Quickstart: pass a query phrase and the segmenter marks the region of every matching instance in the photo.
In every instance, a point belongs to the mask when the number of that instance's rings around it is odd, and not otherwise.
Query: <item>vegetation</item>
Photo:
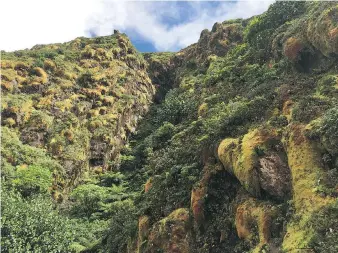
[[[263,14],[246,20],[238,19],[215,24],[211,31],[203,30],[198,42],[176,53],[138,53],[124,34],[89,39],[79,38],[64,44],[38,45],[29,50],[3,53],[2,67],[1,143],[1,168],[3,205],[1,225],[3,233],[2,248],[5,252],[183,252],[295,252],[302,249],[319,252],[337,252],[337,236],[338,132],[336,20],[338,7],[332,2],[276,2]]]

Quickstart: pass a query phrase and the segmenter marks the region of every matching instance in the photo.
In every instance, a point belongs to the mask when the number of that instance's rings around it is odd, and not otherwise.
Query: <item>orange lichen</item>
[[[338,27],[336,27],[332,29],[329,31],[329,36],[331,39],[335,39],[337,37],[338,33]]]
[[[277,209],[266,203],[257,200],[250,198],[238,206],[236,213],[235,221],[238,237],[247,240],[251,241],[255,231],[254,230],[255,224],[258,228],[259,242],[258,248],[268,243],[269,243],[271,235],[271,222],[273,218],[277,215]]]
[[[291,37],[286,40],[284,47],[284,53],[286,57],[290,60],[294,61],[294,60],[298,59],[300,51],[302,50],[304,46],[301,40],[297,38]]]
[[[65,130],[63,134],[65,138],[69,141],[73,141],[74,137],[74,134],[71,130],[67,129],[68,130]]]
[[[204,211],[204,200],[207,190],[207,188],[200,185],[196,186],[198,187],[194,187],[191,193],[191,207],[195,223],[199,225],[203,224],[205,218]]]
[[[149,192],[149,191],[151,188],[153,184],[153,179],[151,176],[146,182],[144,186],[144,189],[145,193]]]
[[[149,233],[150,225],[150,221],[149,217],[144,215],[144,216],[139,217],[138,224],[138,234],[137,247],[138,251],[136,252],[141,252],[141,248],[143,244],[143,243],[147,238]]]
[[[214,165],[206,164],[203,169],[203,175],[201,179],[197,184],[192,190],[191,195],[191,207],[194,219],[195,225],[199,226],[203,224],[205,219],[204,206],[206,194],[207,194],[208,186],[211,176],[222,170],[222,168],[220,164],[218,164]]]
[[[181,208],[174,211],[167,217],[161,220],[154,225],[149,235],[148,239],[147,252],[154,253],[161,249],[164,253],[188,253],[191,251],[189,241],[190,222],[189,209]]]

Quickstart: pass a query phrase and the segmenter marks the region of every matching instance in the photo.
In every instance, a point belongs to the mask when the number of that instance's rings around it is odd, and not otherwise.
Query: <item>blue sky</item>
[[[184,23],[193,22],[199,14],[197,9],[193,7],[196,6],[196,2],[183,1],[179,1],[175,2],[174,1],[163,4],[163,2],[152,2],[153,6],[157,9],[162,8],[169,6],[169,8],[173,8],[176,13],[175,14],[171,13],[159,16],[159,21],[164,24],[166,24],[169,29],[171,29],[175,26],[179,26],[179,25]],[[122,31],[128,34],[132,42],[137,49],[142,52],[151,52],[158,51],[152,42],[143,37],[142,35],[132,30],[128,30]],[[211,11],[217,8],[221,3],[220,1],[205,1],[200,3],[201,8],[205,10],[209,10]],[[173,52],[182,48],[178,46],[176,48],[172,48]],[[229,6],[234,3],[229,2]]]
[[[0,18],[1,24],[7,24],[2,26],[2,34],[7,35],[0,40],[0,49],[10,51],[32,47],[37,44],[43,44],[65,42],[81,36],[89,37],[94,35],[103,36],[112,34],[114,29],[120,30],[128,35],[137,49],[144,52],[157,51],[176,51],[198,41],[201,30],[206,28],[211,29],[214,23],[235,18],[247,18],[264,12],[274,0],[261,1],[257,0],[237,1],[157,1],[95,0],[11,0],[2,2],[2,14]]]

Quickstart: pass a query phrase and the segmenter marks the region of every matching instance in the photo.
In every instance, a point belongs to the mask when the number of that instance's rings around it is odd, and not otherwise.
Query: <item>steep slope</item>
[[[234,20],[215,24],[211,31],[203,30],[198,42],[170,57],[162,54],[147,54],[146,58],[154,72],[150,75],[155,82],[160,82],[161,77],[170,76],[172,88],[167,94],[162,104],[153,107],[131,143],[131,147],[123,155],[130,157],[121,167],[122,171],[130,176],[130,182],[136,190],[144,182],[144,191],[136,201],[136,205],[139,210],[139,234],[133,247],[129,244],[129,250],[135,249],[139,252],[204,252],[313,252],[337,252],[337,246],[337,170],[337,53],[337,5],[333,3],[280,2],[271,6],[266,13],[248,20]]]
[[[338,135],[338,5],[333,2],[276,2],[264,14],[246,20],[238,19],[215,24],[211,31],[203,30],[198,42],[176,53],[154,53],[138,54],[124,34],[92,39],[79,38],[69,43],[35,47],[31,50],[2,54],[2,175],[8,204],[4,209],[6,239],[2,243],[2,248],[18,252],[34,251],[77,252],[338,252]],[[52,192],[55,200],[59,200],[58,211],[51,211],[62,233],[55,233],[58,239],[45,245],[39,230],[34,227],[28,234],[19,230],[16,221],[42,224],[37,217],[41,217],[45,225],[45,231],[55,231],[49,217],[40,206],[41,194]],[[13,212],[20,204],[32,213]],[[33,243],[30,237],[34,232],[39,243]],[[53,176],[53,185],[48,181]]]
[[[59,171],[61,177],[58,185],[73,187],[81,178],[86,171],[106,171],[118,167],[119,152],[125,143],[129,134],[134,131],[138,121],[147,110],[151,102],[155,90],[146,71],[146,63],[124,34],[117,33],[112,36],[90,39],[80,38],[67,43],[42,46],[36,46],[30,50],[2,54],[2,106],[3,144],[11,145],[12,141],[8,135],[16,133],[23,145],[28,145],[45,151],[63,167],[63,171]],[[13,166],[31,165],[26,156],[20,159],[4,151],[3,160],[6,170]]]

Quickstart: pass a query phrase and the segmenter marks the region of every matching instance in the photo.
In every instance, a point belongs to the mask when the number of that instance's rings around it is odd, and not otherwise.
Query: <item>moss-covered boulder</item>
[[[190,219],[189,210],[184,208],[180,208],[172,212],[170,215],[156,223],[151,230],[150,235],[149,233],[147,248],[144,252],[156,252],[160,250],[167,253],[172,252],[182,253],[186,253],[191,252],[190,237]]]
[[[226,170],[236,176],[246,190],[254,196],[260,197],[264,190],[268,194],[281,198],[287,196],[290,191],[290,173],[285,158],[285,154],[282,146],[279,140],[280,138],[275,130],[261,129],[255,129],[246,134],[242,139],[226,139],[222,141],[218,148],[218,156]]]
[[[332,197],[323,195],[316,190],[322,184],[318,177],[324,174],[324,168],[321,156],[321,150],[317,143],[309,140],[304,134],[305,126],[297,124],[292,124],[283,142],[286,147],[288,162],[291,171],[292,179],[293,200],[295,205],[296,213],[300,219],[292,221],[288,226],[286,234],[283,243],[283,248],[288,251],[296,250],[298,248],[307,248],[315,235],[315,231],[308,223],[311,217],[320,209],[333,203],[334,199]]]
[[[268,245],[270,241],[272,232],[274,228],[273,221],[278,215],[278,209],[270,203],[266,203],[258,201],[252,198],[250,198],[241,203],[237,208],[235,221],[237,233],[239,238],[250,241],[254,240],[254,237],[258,234],[259,239],[259,243],[256,247],[253,252],[260,252],[260,251],[264,245]]]

